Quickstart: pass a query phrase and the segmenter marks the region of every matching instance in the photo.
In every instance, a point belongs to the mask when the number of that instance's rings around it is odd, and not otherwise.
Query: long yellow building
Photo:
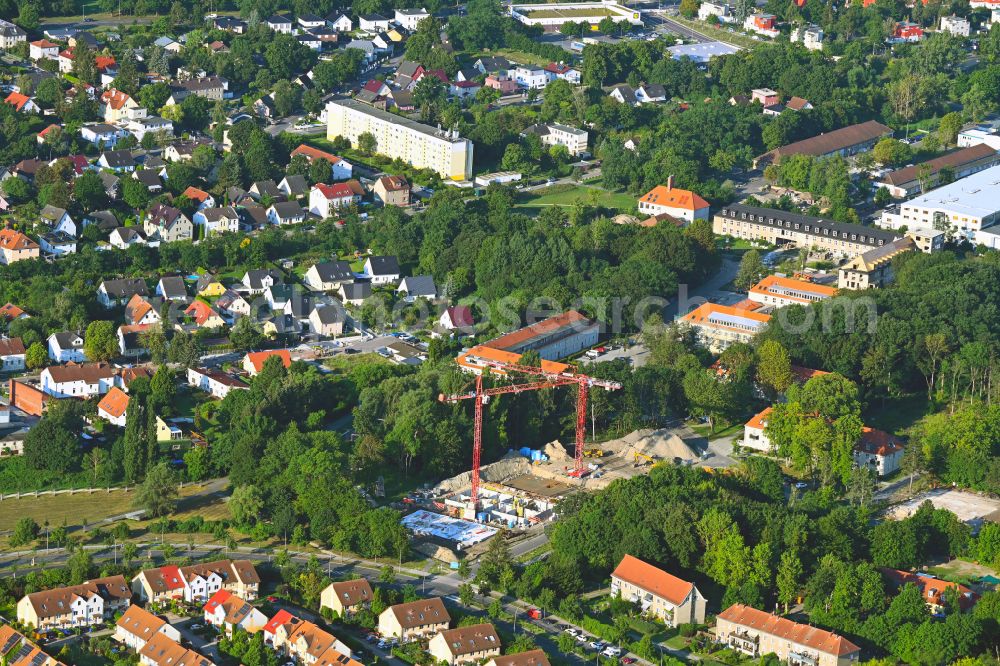
[[[438,129],[385,111],[352,99],[337,99],[329,102],[326,108],[328,128],[327,137],[331,140],[337,137],[345,137],[357,148],[361,134],[368,133],[375,137],[377,153],[393,158],[397,158],[417,168],[431,169],[445,178],[457,181],[468,180],[472,175],[473,144],[470,140],[460,137],[456,131]]]

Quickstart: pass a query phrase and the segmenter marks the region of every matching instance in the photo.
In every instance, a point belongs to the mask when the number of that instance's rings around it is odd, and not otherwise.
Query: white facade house
[[[330,217],[338,210],[355,204],[360,198],[347,183],[336,183],[329,185],[318,183],[310,189],[309,202],[309,212],[323,219]]]
[[[232,390],[248,390],[249,386],[237,378],[217,369],[202,367],[188,368],[187,375],[188,385],[209,393],[214,397],[221,399],[226,397]]]
[[[940,20],[940,28],[942,32],[947,32],[954,36],[968,37],[970,34],[970,22],[964,18],[953,15],[951,16],[943,16]]]
[[[666,623],[668,627],[675,627],[681,624],[704,624],[706,599],[694,585],[635,557],[626,554],[611,575],[611,594],[638,605],[645,614],[654,615]]]
[[[734,21],[730,4],[721,1],[715,2],[711,1],[707,1],[700,4],[697,16],[700,21],[708,21],[713,15],[721,23],[730,23]]]
[[[66,363],[71,362],[82,363],[87,361],[84,349],[84,339],[82,333],[76,332],[61,332],[50,335],[47,342],[49,358],[56,363]]]
[[[22,340],[18,337],[14,338],[0,337],[0,372],[20,372],[25,370],[26,364],[26,350]]]
[[[549,82],[549,78],[545,70],[541,68],[525,65],[519,65],[509,71],[508,76],[516,82],[519,86],[530,89],[544,89]]]
[[[364,275],[370,280],[373,285],[378,285],[391,284],[399,281],[400,277],[400,271],[398,261],[395,256],[369,256],[364,265]]]
[[[359,16],[359,29],[366,32],[380,32],[388,30],[390,26],[390,19],[377,14],[368,14]]]
[[[810,50],[823,50],[824,32],[819,26],[813,25],[801,26],[793,29],[790,38],[792,42],[798,42],[802,43],[804,47]]]
[[[47,395],[58,398],[67,398],[71,397],[86,398],[105,394],[115,385],[117,374],[114,368],[108,364],[95,364],[55,366],[44,368],[39,377],[41,390]]]
[[[332,19],[327,19],[327,24],[337,32],[350,32],[353,28],[353,23],[349,16],[343,14],[339,14]]]
[[[523,131],[521,135],[533,134],[537,135],[545,146],[561,145],[566,147],[570,155],[578,156],[587,151],[588,145],[588,131],[557,123],[543,123],[530,126]]]
[[[204,226],[206,236],[224,233],[234,233],[240,231],[240,218],[234,207],[230,206],[223,207],[209,207],[194,213],[192,220],[195,225]]]
[[[771,453],[771,444],[765,432],[768,419],[772,411],[772,407],[768,407],[754,416],[744,426],[744,436],[739,445],[765,453]]]
[[[182,639],[179,631],[163,619],[136,605],[130,605],[123,615],[117,620],[113,639],[131,649],[136,651],[140,650],[155,636],[161,633],[177,643]]]
[[[429,12],[423,8],[415,9],[395,9],[395,22],[407,30],[411,31],[415,31],[420,21],[430,16]]]
[[[865,466],[873,470],[879,477],[890,475],[899,470],[904,452],[904,448],[897,438],[886,432],[866,426],[863,430],[861,438],[853,450],[853,457],[855,464],[859,467]]]

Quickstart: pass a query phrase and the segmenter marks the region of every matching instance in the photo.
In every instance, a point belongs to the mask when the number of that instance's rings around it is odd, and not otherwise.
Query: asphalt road
[[[700,43],[716,41],[706,35],[692,29],[669,18],[662,13],[650,13],[645,15],[648,24],[659,32],[669,32],[678,36]]]

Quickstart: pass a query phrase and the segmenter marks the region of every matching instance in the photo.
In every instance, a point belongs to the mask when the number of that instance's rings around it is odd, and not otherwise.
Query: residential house
[[[311,289],[315,291],[332,291],[338,289],[340,285],[354,281],[354,274],[348,262],[339,260],[314,264],[306,272],[302,281]]]
[[[209,298],[221,296],[226,290],[226,288],[216,275],[210,274],[199,275],[195,290],[197,295]]]
[[[12,666],[63,666],[63,664],[47,654],[23,634],[19,632],[9,625],[3,623],[0,627],[0,662]],[[0,20],[0,34],[4,31],[3,24],[8,22]]]
[[[243,369],[252,377],[256,376],[263,368],[266,361],[273,357],[279,358],[283,366],[287,369],[291,364],[291,360],[289,350],[284,349],[253,352],[249,352],[244,356],[242,364]]]
[[[460,99],[473,98],[484,85],[477,81],[450,81],[448,91],[449,96]]]
[[[792,42],[800,42],[806,49],[813,50],[822,50],[825,37],[824,31],[818,25],[810,25],[806,26],[802,26],[792,29],[790,38]]]
[[[949,596],[953,595],[958,604],[958,611],[968,611],[979,601],[979,594],[962,584],[943,580],[926,573],[915,573],[883,567],[879,567],[879,571],[893,588],[897,591],[906,585],[912,585],[918,588],[931,614],[940,618],[949,610]]]
[[[125,321],[129,324],[134,325],[159,323],[161,320],[159,310],[163,303],[162,299],[150,299],[139,294],[134,294],[125,305]]]
[[[291,634],[281,637],[280,649],[286,652],[292,660],[313,666],[324,664],[331,666],[360,666],[357,661],[351,659],[351,650],[342,642],[310,621],[299,621],[293,625]],[[283,634],[286,625],[278,626],[278,634]]]
[[[309,186],[304,176],[300,175],[293,175],[284,177],[277,187],[284,195],[290,199],[297,198],[305,194],[309,191]]]
[[[770,38],[776,38],[780,33],[777,28],[777,17],[771,14],[763,13],[749,14],[744,21],[743,25],[744,29],[751,31]]]
[[[315,334],[326,337],[336,337],[342,335],[346,318],[346,313],[343,308],[339,303],[335,303],[328,305],[324,305],[313,308],[309,315],[308,320],[311,329]]]
[[[484,81],[484,86],[490,88],[498,90],[503,95],[509,95],[517,92],[519,89],[517,82],[503,74],[488,74]]]
[[[237,316],[247,316],[251,314],[251,305],[244,297],[234,290],[228,289],[215,301],[215,308],[221,313],[229,316],[233,318]]]
[[[433,637],[428,644],[428,652],[438,663],[443,662],[453,666],[461,664],[478,664],[484,660],[499,656],[501,647],[499,638],[493,625],[489,623],[482,623],[442,631]]]
[[[193,215],[192,221],[196,225],[204,227],[206,236],[228,233],[234,233],[240,231],[240,217],[233,205],[223,207],[211,207],[200,210]]]
[[[884,431],[866,426],[863,426],[861,438],[855,445],[852,453],[855,465],[859,467],[867,467],[873,471],[880,477],[891,475],[900,469],[904,448],[898,438]]]
[[[97,290],[97,299],[104,307],[109,309],[126,304],[134,295],[147,296],[148,292],[145,281],[141,278],[121,278],[102,281]]]
[[[359,30],[367,32],[381,32],[389,29],[390,20],[378,14],[374,14],[359,15]]]
[[[11,322],[16,320],[30,318],[30,316],[23,309],[9,302],[0,307],[0,322],[9,324]]]
[[[329,162],[331,166],[331,180],[334,181],[350,179],[352,177],[353,167],[349,162],[333,154],[312,147],[305,144],[301,144],[289,154],[291,158],[301,155],[311,164],[314,160],[323,159]]]
[[[870,150],[878,141],[887,136],[892,136],[892,129],[875,121],[869,121],[834,130],[771,150],[755,159],[753,168],[762,168],[769,163],[778,163],[783,158],[792,155],[807,155],[815,157],[842,156],[846,157]]]
[[[773,410],[773,407],[768,407],[763,410],[751,418],[744,426],[744,434],[743,439],[739,442],[742,446],[763,452],[767,454],[771,452],[771,443],[769,438],[766,434],[766,430],[769,417]]]
[[[216,202],[213,196],[207,192],[193,186],[189,186],[181,195],[196,203],[198,210],[215,207]]]
[[[297,285],[285,284],[274,284],[265,289],[264,294],[265,299],[271,309],[277,311],[283,310],[295,294]]]
[[[423,8],[415,8],[405,9],[395,9],[395,22],[405,29],[412,32],[416,30],[419,23],[424,19],[430,16],[429,12]]]
[[[143,229],[148,237],[155,237],[162,242],[172,242],[182,240],[191,240],[193,236],[193,226],[191,220],[177,208],[161,203],[157,203],[152,205],[146,213],[143,220]]]
[[[219,16],[213,20],[213,27],[217,29],[238,34],[244,34],[248,28],[248,26],[245,21],[231,16]]]
[[[412,276],[403,278],[396,291],[403,294],[405,301],[411,303],[415,301],[419,298],[434,299],[437,294],[436,288],[432,276],[428,275],[422,275],[418,276]]]
[[[187,380],[189,385],[209,393],[214,397],[221,399],[226,397],[233,390],[248,390],[249,386],[237,377],[213,368],[197,367],[187,369]]]
[[[338,291],[339,296],[343,303],[355,306],[359,306],[372,294],[372,286],[370,282],[362,281],[363,282],[345,283],[341,284]]]
[[[486,662],[484,666],[550,666],[547,656],[543,650],[539,649],[536,649],[525,652],[495,657]]]
[[[153,169],[138,169],[133,172],[132,177],[144,185],[149,191],[153,195],[160,193],[164,187],[159,173]]]
[[[512,66],[510,62],[504,56],[485,56],[478,59],[473,63],[473,67],[482,74],[487,74],[506,73]]]
[[[260,579],[251,562],[247,560],[219,560],[180,567],[169,565],[152,569],[143,570],[132,579],[132,591],[142,603],[165,601],[171,599],[178,599],[190,602],[205,602],[219,590],[224,589],[245,600],[250,601],[256,600],[259,588]]]
[[[880,247],[870,250],[856,257],[838,269],[838,288],[855,290],[860,289],[879,288],[891,283],[894,279],[894,273],[892,267],[892,259],[900,254],[915,250],[915,242],[909,235]]]
[[[305,30],[309,30],[327,25],[324,19],[316,15],[305,13],[307,14],[299,14],[296,18],[298,25]]]
[[[116,151],[104,151],[98,159],[96,165],[102,169],[107,169],[118,173],[135,171],[137,166],[132,153],[126,150],[118,150]],[[116,130],[122,138],[129,133],[125,130]]]
[[[136,244],[143,245],[147,244],[147,240],[140,227],[118,227],[113,229],[109,236],[109,244],[117,249],[126,250],[131,246]]]
[[[154,45],[161,48],[169,53],[178,54],[182,51],[183,45],[175,40],[167,36],[162,36],[154,40]]]
[[[370,583],[364,577],[351,580],[331,583],[322,591],[320,599],[320,609],[328,608],[335,612],[338,618],[345,618],[364,608],[368,608],[373,598],[373,593]]]
[[[130,358],[136,358],[148,354],[149,350],[143,344],[142,334],[149,330],[150,325],[143,325],[127,325],[121,326],[117,329],[117,333],[120,355]]]
[[[169,162],[186,162],[192,160],[195,152],[198,148],[205,147],[212,148],[211,142],[202,140],[195,140],[191,141],[184,141],[170,144],[163,152],[163,159]]]
[[[100,97],[100,102],[102,109],[102,114],[106,123],[116,123],[139,119],[146,117],[147,111],[137,100],[125,92],[112,88],[103,92]]]
[[[969,37],[971,28],[970,23],[968,19],[952,15],[950,16],[942,16],[940,20],[940,28],[942,32],[946,32],[957,37]]]
[[[155,294],[167,301],[182,301],[187,299],[188,295],[184,278],[179,276],[163,276],[159,281],[155,289]]]
[[[24,625],[40,631],[90,626],[102,623],[116,613],[127,609],[130,604],[131,593],[123,576],[116,575],[87,581],[81,584],[35,592],[22,597],[17,604],[17,619]]]
[[[402,176],[382,176],[377,180],[372,188],[372,191],[376,199],[384,206],[397,206],[404,207],[410,205],[410,195],[411,189],[409,183]]]
[[[21,337],[8,338],[10,337],[0,337],[0,372],[20,372],[26,370],[26,350]]]
[[[210,660],[199,654],[185,647],[164,634],[157,634],[150,639],[138,653],[140,666],[215,666]]]
[[[549,82],[549,78],[546,71],[539,67],[523,65],[518,65],[509,71],[508,75],[521,87],[529,89],[544,89]]]
[[[643,613],[653,615],[665,622],[669,628],[685,624],[704,624],[706,600],[693,583],[681,579],[639,559],[626,554],[611,575],[611,594],[638,605]]]
[[[99,402],[97,406],[97,416],[116,426],[124,428],[126,423],[126,414],[130,399],[129,395],[124,391],[116,386],[112,386]]]
[[[811,110],[815,107],[807,100],[801,97],[792,96],[785,105],[785,108],[795,111]]]
[[[57,257],[76,252],[77,243],[75,237],[63,232],[54,231],[43,234],[39,237],[40,251],[47,257]]]
[[[283,201],[273,204],[267,211],[267,216],[270,223],[276,225],[294,224],[304,222],[306,213],[298,203],[294,201]]]
[[[692,191],[673,187],[673,176],[669,176],[666,185],[660,185],[655,187],[640,198],[638,202],[638,212],[654,216],[664,214],[681,219],[689,223],[699,219],[708,220],[710,207],[707,201]]]
[[[326,22],[328,26],[341,33],[346,32],[350,32],[353,28],[353,22],[348,15],[341,13],[335,13],[327,17]]]
[[[896,24],[890,41],[898,43],[915,43],[921,41],[924,37],[924,32],[922,27],[918,24],[907,21],[903,21]]]
[[[560,145],[565,147],[571,156],[579,156],[587,151],[588,141],[588,133],[584,130],[557,123],[540,123],[528,127],[521,133],[523,137],[529,134],[535,134],[540,138],[543,145],[548,146]]]
[[[123,615],[116,622],[115,631],[112,638],[116,641],[136,651],[141,650],[154,636],[161,634],[176,642],[181,640],[181,633],[165,620],[136,605],[130,605]]]
[[[40,258],[40,246],[23,233],[9,228],[0,228],[0,265],[9,265],[22,260]]]
[[[91,123],[81,126],[80,135],[82,139],[96,145],[100,148],[113,148],[119,140],[129,135],[128,129],[104,123]],[[112,168],[114,167],[101,165],[98,161],[99,165],[105,168]]]
[[[24,113],[40,113],[41,109],[35,101],[35,100],[27,95],[17,92],[10,92],[4,101],[8,104],[14,107],[16,111]]]
[[[177,426],[171,423],[165,421],[159,416],[155,416],[156,441],[159,442],[173,441],[183,439],[183,431]]]
[[[222,327],[226,324],[219,314],[209,305],[205,301],[194,299],[184,311],[185,317],[191,318],[197,327],[202,328],[217,328]]]
[[[860,660],[860,648],[837,634],[810,625],[802,624],[740,604],[734,604],[718,615],[716,619],[716,639],[728,647],[755,659],[772,652],[781,661],[793,664],[808,664],[816,666],[848,666]]]
[[[51,334],[47,340],[49,358],[56,363],[83,363],[87,361],[84,349],[84,338],[81,332],[61,332]]]
[[[340,182],[329,185],[319,183],[315,184],[310,192],[309,201],[309,212],[324,219],[332,216],[333,212],[341,208],[345,208],[355,204],[359,198],[347,183]]]
[[[400,277],[400,270],[397,258],[394,256],[369,256],[364,263],[363,273],[370,280],[373,285],[378,285],[391,284],[397,282]]]
[[[448,331],[459,331],[463,333],[471,333],[474,326],[474,322],[470,306],[459,305],[446,307],[440,316],[438,323],[442,328]]]
[[[58,45],[46,39],[40,39],[29,43],[29,58],[35,62],[46,59],[58,60],[59,47]]]
[[[268,197],[272,199],[283,200],[283,194],[272,179],[267,180],[259,181],[253,183],[249,191],[250,195],[255,195],[254,198],[259,201],[264,197]]]
[[[168,105],[180,103],[186,96],[195,95],[214,101],[222,100],[226,97],[228,82],[223,78],[216,76],[211,76],[182,81],[167,102]]]
[[[255,608],[247,601],[224,589],[220,589],[207,601],[204,607],[204,619],[206,624],[222,629],[227,635],[231,636],[235,630],[239,629],[251,633],[255,633],[263,628],[268,619],[263,613]]]
[[[550,82],[559,79],[565,80],[574,85],[579,85],[581,82],[581,74],[580,70],[569,66],[562,62],[558,63],[549,63],[544,69]]]
[[[276,269],[251,269],[245,273],[242,279],[242,283],[251,296],[261,294],[269,287],[276,284],[284,284],[284,279],[282,273]]]
[[[27,41],[27,33],[21,28],[15,24],[6,20],[0,19],[0,49],[12,49],[19,43]]]
[[[275,32],[286,34],[292,34],[293,22],[291,18],[281,15],[273,15],[263,22],[267,28]]]
[[[378,617],[378,630],[380,635],[384,637],[395,637],[404,642],[410,642],[418,639],[433,636],[447,629],[451,620],[450,616],[441,599],[436,597],[428,599],[423,599],[412,602],[393,605],[383,611]]]

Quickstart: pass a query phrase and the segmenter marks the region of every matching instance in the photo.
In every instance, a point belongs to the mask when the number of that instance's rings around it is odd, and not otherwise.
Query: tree
[[[173,510],[178,492],[177,482],[174,474],[165,461],[152,467],[143,483],[139,486],[135,500],[136,507],[144,509],[150,517],[157,517],[167,515]]]
[[[775,399],[778,394],[784,393],[791,384],[792,374],[790,357],[781,343],[775,340],[765,340],[757,350],[757,358],[756,369],[758,382],[765,390],[771,400]]]
[[[57,472],[66,472],[79,467],[80,455],[77,436],[79,426],[69,426],[67,420],[53,414],[48,412],[26,435],[24,441],[24,458],[29,468]]]
[[[93,362],[105,362],[119,355],[119,350],[114,323],[106,320],[97,320],[91,322],[86,329],[84,339],[84,351],[88,359]]]
[[[236,524],[242,526],[250,526],[259,516],[264,506],[264,502],[260,490],[254,485],[241,485],[234,490],[228,504],[231,516]]]
[[[696,0],[682,0],[679,7],[679,10],[682,15],[689,19],[693,18],[697,15],[699,7],[699,2]]]
[[[29,346],[26,351],[26,365],[28,369],[36,369],[44,367],[49,360],[47,348],[40,342],[36,341]]]
[[[83,41],[77,43],[73,53],[72,71],[75,76],[82,81],[91,84],[95,84],[97,79],[96,56],[92,48]]]
[[[897,139],[887,137],[880,140],[874,147],[872,151],[875,160],[884,166],[895,166],[906,162],[911,157],[911,151],[908,145]]]
[[[74,197],[81,205],[85,210],[90,211],[101,209],[107,206],[108,201],[108,197],[102,181],[96,172],[88,170],[73,181],[73,191]]]
[[[177,391],[176,378],[172,370],[165,363],[157,369],[150,381],[150,394],[148,400],[149,409],[158,415],[172,415]]]
[[[19,518],[9,539],[9,545],[15,548],[29,543],[33,541],[38,537],[39,531],[39,526],[32,517],[24,516]]]
[[[123,178],[121,181],[122,197],[125,203],[134,210],[144,210],[148,207],[151,197],[148,188],[135,178]]]
[[[767,274],[767,270],[763,263],[759,251],[752,249],[745,252],[741,259],[737,275],[734,280],[734,284],[739,290],[746,291]]]
[[[207,447],[201,446],[195,446],[188,450],[184,455],[184,459],[185,465],[189,479],[195,481],[200,481],[208,478],[211,472],[210,465],[210,457]]]
[[[803,573],[803,568],[800,560],[796,552],[790,549],[785,549],[782,553],[778,567],[776,578],[776,584],[778,592],[778,599],[784,606],[787,614],[789,606],[798,594]]]
[[[146,434],[145,395],[133,389],[126,414],[126,424],[122,442],[122,464],[126,482],[134,484],[139,482],[143,477],[152,461],[147,460]]]
[[[242,351],[248,351],[260,347],[264,340],[264,335],[261,327],[248,316],[243,316],[237,320],[230,333],[229,339],[235,347]]]
[[[368,132],[363,132],[358,137],[357,142],[359,151],[366,155],[374,155],[378,149],[376,136]]]

